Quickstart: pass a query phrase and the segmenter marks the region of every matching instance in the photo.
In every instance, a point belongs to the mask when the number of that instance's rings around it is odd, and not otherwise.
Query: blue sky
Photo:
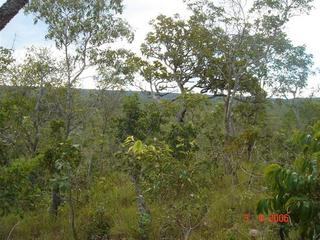
[[[33,24],[33,20],[32,16],[26,16],[21,10],[9,23],[0,33],[0,45],[9,48],[11,48],[14,42],[14,49],[20,49],[33,44],[33,45],[44,44],[44,38],[47,28],[45,24],[40,22],[36,25]],[[0,0],[0,5],[5,1]]]
[[[130,48],[137,51],[147,32],[151,30],[149,25],[149,21],[160,14],[172,15],[178,13],[184,17],[188,16],[189,14],[182,0],[124,0],[125,9],[124,16],[133,28],[135,31],[135,40]],[[0,32],[0,45],[9,48],[14,47],[18,58],[23,56],[26,47],[35,46],[45,46],[52,47],[55,45],[50,41],[46,41],[44,37],[46,32],[46,25],[40,22],[34,26],[33,22],[33,18],[30,14],[26,16],[22,11]],[[315,0],[314,9],[308,16],[301,16],[293,18],[288,25],[287,32],[289,36],[296,45],[306,45],[308,52],[313,54],[315,58],[315,67],[320,67],[320,30],[318,25],[320,24],[320,1]],[[315,87],[320,83],[318,75],[310,78],[309,82],[310,88]],[[84,87],[91,88],[95,86],[87,77],[86,81],[81,85]],[[0,0],[0,5],[2,5],[6,0]],[[310,93],[310,90],[306,90],[305,96]]]

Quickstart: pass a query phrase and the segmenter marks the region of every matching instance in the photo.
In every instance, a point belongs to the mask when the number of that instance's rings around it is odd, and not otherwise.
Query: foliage
[[[305,46],[294,46],[288,42],[280,54],[273,57],[274,59],[273,66],[269,76],[268,75],[268,80],[272,89],[272,95],[288,98],[289,96],[294,98],[300,94],[302,90],[306,87],[308,78],[311,73],[311,68],[313,64],[312,59],[312,55],[306,53],[306,49]],[[277,80],[273,79],[276,75]]]
[[[187,159],[190,154],[198,149],[198,147],[195,141],[195,139],[197,135],[197,131],[194,126],[190,123],[187,123],[183,124],[172,124],[170,128],[169,132],[167,136],[166,141],[171,148],[172,150],[172,154],[175,158],[188,161],[190,159]]]
[[[104,209],[97,209],[96,212],[89,217],[89,223],[87,227],[87,235],[88,235],[87,239],[91,239],[104,238],[109,235],[110,229],[110,227],[107,219],[104,212]]]
[[[11,74],[9,74],[11,69],[10,70],[11,65],[14,61],[14,59],[12,55],[12,50],[1,47],[0,48],[0,73],[1,73],[0,77],[0,81],[1,85],[3,85],[7,83],[7,81],[6,77]]]
[[[123,141],[129,136],[133,136],[139,139],[143,140],[147,138],[151,139],[153,137],[160,135],[161,131],[160,126],[165,122],[165,117],[161,111],[158,105],[154,103],[148,103],[142,108],[138,95],[134,95],[132,96],[128,96],[123,99],[122,107],[123,111],[123,116],[115,119],[114,120],[115,129],[117,130],[116,136],[119,141]]]
[[[35,13],[35,22],[42,20],[48,24],[48,31],[47,38],[54,40],[58,49],[60,49],[71,44],[75,44],[78,45],[77,52],[82,52],[86,46],[93,50],[92,46],[100,46],[105,43],[114,41],[115,38],[130,36],[127,23],[117,16],[122,13],[123,6],[120,0],[107,2],[101,1],[44,1],[40,0],[38,1],[34,1],[28,5],[26,12]]]
[[[173,87],[177,87],[181,93],[194,88],[194,86],[187,86],[187,83],[190,83],[193,78],[197,77],[197,68],[196,59],[193,54],[192,49],[192,37],[194,37],[196,29],[193,29],[192,25],[185,21],[180,19],[178,15],[173,18],[162,15],[159,15],[156,19],[151,22],[154,30],[152,32],[148,33],[145,42],[141,46],[141,51],[144,56],[152,59],[154,68],[160,70],[160,74],[156,74],[159,72],[154,70],[150,73],[155,73],[155,75],[150,77],[147,71],[142,72],[144,76],[154,87],[156,92],[167,90],[174,83]]]
[[[23,215],[24,211],[32,210],[36,209],[37,204],[41,197],[42,193],[41,185],[42,181],[40,174],[39,175],[41,169],[40,164],[40,157],[28,160],[24,159],[20,159],[13,162],[9,165],[0,167],[1,174],[0,175],[0,196],[1,216],[9,214],[10,212],[14,212],[18,214]]]
[[[297,145],[301,151],[300,155],[297,159],[294,167],[280,166],[276,164],[272,164],[267,167],[265,171],[267,179],[270,184],[273,197],[262,200],[260,202],[257,209],[260,212],[264,212],[273,211],[279,213],[288,213],[290,217],[290,223],[292,224],[286,226],[287,230],[298,228],[301,236],[310,239],[314,239],[318,235],[320,230],[317,226],[317,222],[319,221],[319,203],[317,194],[317,190],[319,186],[318,174],[319,154],[319,121],[306,133],[301,133],[296,137]]]

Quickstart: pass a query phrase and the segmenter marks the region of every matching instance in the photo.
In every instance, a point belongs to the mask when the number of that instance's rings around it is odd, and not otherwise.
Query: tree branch
[[[4,28],[17,13],[28,3],[28,0],[7,0],[0,8],[0,31]]]

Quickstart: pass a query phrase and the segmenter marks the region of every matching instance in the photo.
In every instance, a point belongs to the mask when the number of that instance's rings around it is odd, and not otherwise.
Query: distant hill
[[[146,100],[151,99],[151,94],[147,92],[135,91],[113,90],[105,90],[106,93],[114,94],[115,93],[119,93],[120,95],[127,96],[135,94],[139,95],[142,101]],[[98,94],[100,90],[96,89],[83,89],[77,88],[76,90],[80,92],[81,96],[85,98],[93,96]],[[28,89],[29,87],[4,86],[3,86],[0,86],[0,96],[6,92],[7,91],[13,91],[19,89]],[[283,104],[287,102],[288,102],[288,100],[279,98],[268,98],[267,101],[274,104]],[[172,100],[176,98],[181,94],[177,93],[167,93],[166,95],[161,98],[163,99]],[[310,98],[297,98],[296,101],[299,102],[308,100]],[[218,101],[222,100],[222,97],[215,97],[211,99],[213,100],[211,101]],[[313,98],[314,101],[319,101],[320,99],[320,98]],[[208,94],[208,97],[212,97],[212,95]],[[32,89],[31,87],[30,90]]]

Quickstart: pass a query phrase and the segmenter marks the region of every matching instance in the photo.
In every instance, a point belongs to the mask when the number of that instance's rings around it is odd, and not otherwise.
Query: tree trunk
[[[178,111],[176,115],[176,119],[178,123],[182,123],[184,122],[184,118],[187,111],[186,103],[184,101],[183,104],[182,108]],[[176,82],[179,88],[181,96],[182,95],[186,93],[186,90],[181,82],[183,81],[180,79],[178,80],[176,80]]]
[[[72,89],[71,84],[68,84],[67,88],[66,105],[66,135],[66,139],[68,138],[71,132],[71,128],[72,114]]]
[[[224,111],[224,131],[225,129],[224,136],[224,146],[228,146],[229,142],[230,144],[231,134],[231,118],[230,99],[230,92],[229,90],[225,100]],[[231,174],[232,172],[232,165],[231,158],[230,154],[226,152],[224,155],[224,166],[225,174]]]
[[[294,102],[292,105],[292,110],[295,116],[296,120],[297,127],[298,129],[302,129],[302,125],[300,113],[298,108]]]
[[[15,15],[28,3],[28,0],[7,0],[0,8],[0,31],[4,28]]]
[[[191,234],[192,230],[190,227],[189,229],[188,229],[185,231],[184,232],[183,240],[188,240]]]
[[[72,191],[71,186],[68,192],[68,201],[70,209],[70,219],[72,231],[74,240],[78,240],[77,231],[76,233],[75,218],[75,214],[74,205],[72,199]]]
[[[36,103],[34,110],[34,117],[33,124],[35,131],[35,135],[32,148],[32,154],[34,155],[36,152],[37,151],[40,139],[40,126],[41,122],[40,115],[42,100],[42,98],[44,94],[43,78],[42,76],[39,88],[39,93],[38,91]]]
[[[68,138],[71,132],[72,111],[72,81],[71,70],[72,72],[69,53],[68,48],[69,45],[65,42],[64,45],[64,53],[66,68],[67,79],[66,94],[66,100],[65,104],[66,104],[64,111],[64,118],[66,126],[65,139],[69,139]]]
[[[234,101],[237,90],[238,91],[240,83],[240,80],[238,76],[237,75],[234,85],[234,87],[231,92],[231,89],[228,89],[227,98],[226,96],[225,105],[224,121],[225,127],[225,138],[227,138],[227,140],[232,136],[234,135],[233,128],[232,120],[233,106]]]
[[[251,161],[252,160],[252,156],[256,141],[254,140],[250,140],[247,145],[247,155],[248,161]]]
[[[281,240],[285,240],[285,233],[284,229],[282,225],[280,225],[279,234]]]
[[[148,224],[148,217],[150,220],[150,213],[146,205],[145,201],[140,184],[137,176],[131,176],[131,178],[135,188],[137,199],[137,204],[139,215],[140,215],[139,226],[140,237],[139,240],[148,240],[147,228]]]
[[[60,205],[61,201],[59,187],[55,185],[52,188],[52,194],[51,201],[50,212],[53,217],[57,217],[58,211],[58,209]]]
[[[230,98],[229,93],[227,97],[226,96],[225,105],[224,114],[224,118],[225,138],[225,142],[228,142],[232,134],[232,125],[231,120],[232,122],[231,113],[231,109]]]
[[[228,86],[228,91],[227,96],[225,100],[224,113],[224,129],[225,127],[224,145],[226,146],[231,143],[230,142],[232,138],[234,135],[233,123],[232,122],[233,104],[235,97],[240,85],[240,76],[236,75],[235,78],[234,86],[231,90],[230,86]],[[237,165],[233,160],[233,153],[226,153],[225,156],[225,168],[228,168],[224,171],[228,174],[232,174],[232,181],[234,185],[238,182],[237,171]]]
[[[176,119],[178,123],[183,123],[184,121],[184,117],[187,110],[186,107],[182,107],[184,108],[180,109],[176,116]]]

